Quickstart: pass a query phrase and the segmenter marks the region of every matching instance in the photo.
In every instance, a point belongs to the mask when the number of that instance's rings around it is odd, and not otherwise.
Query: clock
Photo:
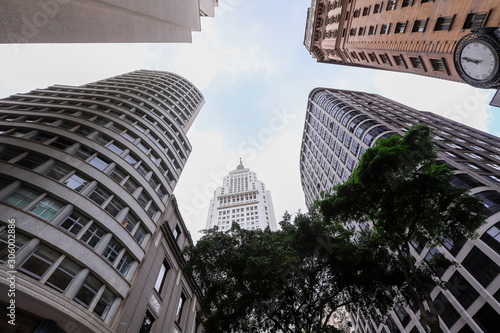
[[[460,77],[467,83],[473,86],[481,88],[491,88],[500,86],[500,43],[494,34],[478,33],[472,33],[463,37],[458,43],[455,49],[454,58],[455,67]]]

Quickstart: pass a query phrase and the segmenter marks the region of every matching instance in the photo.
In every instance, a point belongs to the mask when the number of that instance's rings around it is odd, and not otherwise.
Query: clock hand
[[[468,62],[472,62],[476,64],[478,64],[482,61],[475,59],[474,59],[467,57],[463,57],[462,59]]]

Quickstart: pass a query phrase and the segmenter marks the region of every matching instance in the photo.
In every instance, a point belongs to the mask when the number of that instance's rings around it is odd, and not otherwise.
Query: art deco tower
[[[28,330],[45,327],[43,332],[70,331],[93,332],[138,331],[141,325],[147,327],[140,332],[150,332],[152,321],[162,321],[180,331],[193,330],[196,300],[193,284],[180,272],[181,250],[191,240],[176,206],[172,193],[191,150],[186,133],[204,103],[203,96],[189,81],[173,73],[141,70],[80,86],[51,86],[0,100],[0,301],[3,309],[10,301],[7,291],[9,271],[16,271],[16,328],[22,327]],[[8,225],[15,226],[15,261],[8,261],[9,236]],[[125,311],[129,303],[141,313]],[[187,303],[185,311],[182,319],[179,311]],[[144,288],[144,295],[136,292],[137,287]],[[146,266],[146,275],[138,273]],[[129,322],[135,314],[137,322]]]
[[[319,197],[321,191],[331,192],[333,186],[346,181],[366,150],[374,145],[378,139],[396,134],[402,135],[414,125],[425,124],[433,127],[440,161],[448,163],[454,172],[453,185],[469,188],[470,193],[483,199],[485,207],[483,214],[488,215],[487,222],[477,230],[480,238],[465,241],[459,244],[444,243],[440,246],[429,248],[422,244],[412,244],[412,255],[416,258],[430,258],[440,252],[459,263],[458,267],[453,266],[441,274],[442,280],[446,282],[447,289],[435,288],[431,294],[440,311],[441,327],[444,332],[497,332],[500,319],[500,139],[494,136],[432,113],[416,110],[378,95],[352,91],[318,88],[312,91],[309,97],[300,158],[301,181],[308,207]],[[384,323],[377,323],[359,313],[351,313],[351,319],[357,332],[427,332],[419,321],[418,309],[397,306]],[[357,233],[365,226],[352,223],[349,227]]]
[[[263,230],[268,227],[273,231],[277,229],[273,205],[270,191],[265,189],[265,184],[261,181],[257,179],[256,173],[244,167],[241,161],[236,170],[230,171],[228,176],[224,176],[223,186],[217,188],[211,201],[206,225],[207,229],[217,226],[221,230],[229,230],[233,223],[238,223],[241,228],[252,230],[259,229]]]

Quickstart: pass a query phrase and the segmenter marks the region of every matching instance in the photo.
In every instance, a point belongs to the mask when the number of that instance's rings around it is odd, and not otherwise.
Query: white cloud
[[[140,69],[145,67],[145,61],[151,57],[146,44],[125,45],[121,44],[23,44],[21,45],[0,45],[0,54],[2,54],[2,62],[0,62],[0,76],[2,80],[2,85],[10,91],[23,92],[38,88],[42,88],[55,84],[79,85]]]
[[[491,91],[475,88],[466,84],[425,77],[417,75],[388,72],[381,72],[374,76],[373,81],[374,85],[381,95],[422,111],[430,111],[456,121],[487,132],[487,126],[492,117],[488,110],[488,105],[492,95]]]

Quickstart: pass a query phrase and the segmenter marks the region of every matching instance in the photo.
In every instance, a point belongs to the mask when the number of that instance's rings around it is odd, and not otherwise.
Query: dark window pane
[[[439,293],[439,294],[434,301],[434,305],[441,318],[448,328],[451,328],[460,317],[459,313],[456,310],[446,297],[445,297],[443,293]]]
[[[102,283],[97,280],[96,278],[91,275],[88,275],[81,288],[77,294],[74,299],[79,303],[85,307],[88,308],[100,287],[101,287]]]
[[[95,157],[91,159],[88,163],[92,165],[98,169],[102,171],[109,165],[109,162],[101,157],[99,156],[95,156]]]
[[[477,247],[473,247],[473,248],[466,257],[463,261],[462,264],[476,279],[482,286],[487,287],[496,277],[500,271],[500,267],[481,251]]]
[[[88,223],[89,219],[85,217],[79,213],[75,211],[73,211],[59,226],[74,235],[77,235],[82,228]]]
[[[497,333],[498,331],[500,320],[500,315],[490,304],[486,303],[473,317],[476,322],[482,330],[486,333]]]
[[[104,234],[104,230],[97,226],[97,225],[94,224],[89,227],[80,240],[93,248],[95,248]]]
[[[466,310],[477,298],[480,295],[461,274],[457,270],[452,276],[446,284],[448,289],[455,297]]]
[[[85,186],[89,183],[89,180],[79,174],[75,173],[66,180],[64,181],[64,185],[65,185],[74,190],[78,192],[79,192],[86,187]]]
[[[61,179],[71,172],[71,168],[60,163],[55,163],[46,170],[43,173],[43,174],[56,180],[60,180]]]
[[[9,234],[7,229],[4,229],[4,231],[0,233],[0,263],[4,263],[7,261],[9,253],[8,251],[9,239]],[[25,236],[21,234],[18,232],[16,232],[15,237],[14,247],[16,252],[17,253],[19,249],[23,247],[23,245],[30,239]]]
[[[20,265],[19,270],[24,273],[37,279],[40,279],[43,275],[54,263],[60,256],[60,254],[43,245],[41,245]]]
[[[76,264],[69,259],[65,258],[57,268],[51,275],[47,281],[46,284],[63,293],[64,293],[76,274],[81,270],[81,267]]]
[[[490,228],[481,236],[481,240],[486,243],[489,247],[496,251],[499,255],[500,253],[500,221]]]

